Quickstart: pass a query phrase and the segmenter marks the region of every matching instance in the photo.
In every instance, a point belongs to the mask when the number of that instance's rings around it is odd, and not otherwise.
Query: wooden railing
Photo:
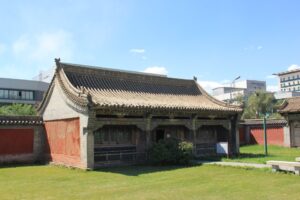
[[[145,152],[111,152],[107,153],[95,153],[94,155],[94,159],[96,163],[103,163],[107,164],[112,163],[133,163],[147,160],[147,153]]]

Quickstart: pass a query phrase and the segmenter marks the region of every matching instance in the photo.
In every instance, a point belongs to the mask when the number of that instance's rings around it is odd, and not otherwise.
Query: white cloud
[[[198,81],[198,82],[202,88],[203,87],[208,93],[212,93],[212,89],[216,88],[217,87],[222,87],[223,85],[221,83],[213,81]]]
[[[24,59],[28,59],[32,61],[38,61],[42,62],[46,59],[47,60],[52,59],[56,57],[61,57],[65,60],[69,59],[72,57],[74,45],[74,41],[72,39],[72,35],[66,31],[61,30],[54,32],[46,32],[31,36],[24,35],[19,38],[14,42],[12,47],[14,52],[16,56],[21,57]]]
[[[136,48],[134,49],[130,49],[130,53],[138,54],[142,54],[146,52],[146,50],[141,48],[140,49]]]
[[[263,49],[263,46],[259,45],[258,46],[254,45],[250,45],[245,47],[244,46],[244,51],[257,51],[255,50],[259,51]]]
[[[162,66],[153,66],[146,68],[143,72],[155,74],[167,75],[168,72],[166,68]]]
[[[24,35],[22,36],[15,41],[12,46],[13,52],[16,54],[21,54],[27,50],[28,50],[30,45],[30,41],[28,37]]]
[[[275,92],[279,90],[278,85],[268,85],[267,87],[267,91],[271,92]]]
[[[296,64],[293,64],[288,67],[288,71],[297,70],[295,69],[300,69],[300,66]]]
[[[268,79],[274,79],[278,77],[275,75],[269,75],[265,77]]]

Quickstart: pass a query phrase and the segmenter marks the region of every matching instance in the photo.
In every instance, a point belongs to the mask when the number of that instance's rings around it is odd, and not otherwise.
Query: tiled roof
[[[101,68],[65,63],[57,62],[57,70],[56,75],[59,80],[62,87],[69,98],[81,105],[91,104],[95,107],[110,107],[140,109],[165,109],[188,110],[199,111],[197,110],[216,111],[221,111],[240,112],[243,110],[239,107],[226,104],[215,99],[206,93],[198,84],[195,80],[190,80],[180,79],[144,73],[123,71]]]
[[[261,125],[263,124],[263,120],[261,119],[247,119],[240,121],[240,124],[243,125]],[[266,121],[267,125],[286,125],[287,123],[287,121],[283,119],[267,119]]]
[[[279,110],[280,113],[295,113],[300,112],[300,97],[292,97],[294,98],[289,98],[285,100],[285,101]]]
[[[43,124],[43,120],[42,117],[38,116],[0,116],[0,125],[39,125]]]

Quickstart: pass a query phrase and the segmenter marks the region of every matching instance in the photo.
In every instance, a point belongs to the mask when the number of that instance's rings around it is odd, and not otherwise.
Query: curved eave
[[[77,106],[81,107],[82,109],[86,109],[88,104],[87,95],[85,94],[81,91],[75,88],[70,82],[65,74],[63,69],[60,65],[60,63],[57,63],[57,67],[56,68],[55,73],[52,79],[49,87],[44,97],[37,110],[40,115],[43,113],[49,101],[54,88],[55,84],[58,83],[66,97],[73,103]]]
[[[119,109],[134,111],[132,112],[147,111],[151,111],[156,112],[154,111],[177,112],[186,112],[191,113],[206,112],[225,113],[231,114],[235,113],[239,113],[243,111],[239,110],[231,109],[233,110],[227,109],[228,110],[213,108],[205,107],[201,108],[197,107],[192,108],[180,107],[168,107],[160,106],[162,107],[152,106],[135,106],[121,105],[97,104],[95,105],[91,108],[97,110],[106,109],[110,109],[121,110]]]
[[[238,112],[243,112],[243,110],[241,106],[237,106],[226,103],[217,99],[213,97],[209,94],[195,81],[195,83],[202,94],[203,95],[211,101],[216,104],[225,108],[225,109],[227,108],[228,110],[235,109],[237,113]]]

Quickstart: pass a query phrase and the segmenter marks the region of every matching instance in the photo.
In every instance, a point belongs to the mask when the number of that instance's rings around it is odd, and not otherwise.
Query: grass
[[[221,159],[224,161],[228,161],[258,163],[266,163],[266,161],[271,160],[293,161],[295,161],[295,157],[300,157],[300,149],[298,148],[291,148],[276,146],[268,146],[268,156],[264,156],[264,146],[260,145],[250,145],[248,146],[244,146],[240,147],[240,156],[231,159],[225,158]]]
[[[57,199],[87,199],[91,200],[96,199],[142,199],[170,199],[174,200],[181,199],[203,199],[207,200],[230,199],[270,199],[274,200],[279,199],[300,199],[300,177],[291,174],[275,173],[275,174],[265,170],[259,170],[205,165],[185,168],[169,167],[152,167],[140,166],[132,167],[112,168],[99,171],[83,171],[51,166],[29,166],[0,168],[0,200],[13,199],[21,199],[25,200],[44,199],[48,200]]]

